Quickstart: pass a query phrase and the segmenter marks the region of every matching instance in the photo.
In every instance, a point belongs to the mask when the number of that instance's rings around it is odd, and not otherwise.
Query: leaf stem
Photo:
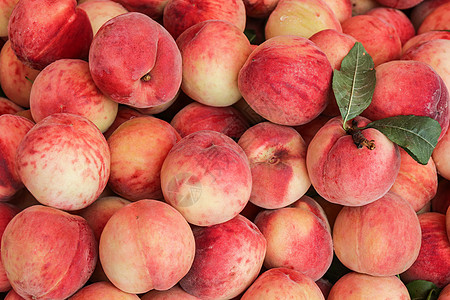
[[[361,130],[364,128],[358,128],[357,126],[357,122],[354,120],[352,120],[352,126],[347,129],[346,130],[347,134],[351,135],[354,143],[357,147],[359,149],[363,148],[364,147],[368,148],[369,150],[373,150],[376,148],[374,140],[369,140],[365,138]]]

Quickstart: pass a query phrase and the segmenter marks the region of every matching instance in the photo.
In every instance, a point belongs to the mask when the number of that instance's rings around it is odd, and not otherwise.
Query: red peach
[[[35,205],[21,211],[9,222],[3,234],[1,242],[1,258],[8,278],[14,290],[25,299],[65,299],[73,294],[85,284],[93,272],[97,259],[97,243],[92,231],[87,223],[82,217],[73,215],[51,207],[40,205]]]
[[[450,153],[448,150],[450,146],[450,133],[448,130],[437,144],[433,151],[432,156],[433,161],[434,161],[439,175],[448,180],[450,180]]]
[[[438,299],[436,300],[450,300],[450,284],[447,284],[441,291],[439,294]]]
[[[228,221],[240,213],[249,201],[252,185],[252,178],[249,163],[244,151],[237,143],[224,134],[209,130],[203,130],[192,133],[181,139],[169,152],[161,168],[161,185],[165,201],[179,210],[189,223],[201,226],[209,226]]]
[[[372,9],[376,7],[380,7],[381,5],[375,0],[351,0],[352,6],[352,16],[361,15],[365,14]]]
[[[449,0],[424,0],[426,1],[422,1],[411,9],[409,18],[410,18],[416,30],[417,29],[418,29],[425,18],[429,14],[436,8],[442,4],[449,2]]]
[[[446,228],[446,215],[434,212],[429,212],[418,215],[419,220],[422,233],[422,241],[419,254],[417,258],[412,265],[408,268],[400,275],[402,280],[406,283],[416,280],[424,280],[433,282],[437,287],[442,288],[450,283],[450,242],[447,235]]]
[[[261,274],[242,296],[241,300],[247,300],[256,299],[261,300],[284,299],[298,299],[319,300],[323,300],[325,299],[320,289],[311,278],[297,271],[286,268],[272,268]]]
[[[450,30],[450,1],[442,4],[437,7],[425,17],[421,24],[417,30],[418,34],[434,30]]]
[[[245,6],[246,14],[248,17],[253,18],[262,19],[266,19],[275,8],[279,1],[280,0],[243,0]]]
[[[371,276],[354,272],[350,272],[338,279],[331,289],[330,293],[327,300],[358,300],[362,299],[381,300],[389,299],[404,300],[411,300],[410,295],[404,283],[396,276]]]
[[[24,300],[24,298],[19,295],[12,289],[7,293],[7,294],[4,299],[5,300]]]
[[[344,22],[348,18],[352,17],[352,5],[351,0],[325,0],[326,3],[331,9],[340,23]]]
[[[322,292],[322,293],[324,296],[326,300],[328,296],[331,289],[333,285],[329,280],[323,277],[316,281],[315,282]]]
[[[162,291],[153,290],[148,292],[141,296],[141,300],[199,300],[201,299],[189,294],[185,291],[178,285],[174,286],[168,290]]]
[[[367,204],[380,198],[392,187],[400,167],[400,153],[397,145],[393,143],[380,131],[370,128],[360,131],[367,141],[374,140],[375,148],[371,150],[363,145],[360,149],[355,143],[352,136],[343,129],[342,117],[334,117],[319,130],[308,146],[306,160],[308,172],[312,185],[320,196],[333,203],[349,206],[357,206]],[[360,129],[370,122],[367,118],[358,117],[353,120]]]
[[[353,271],[375,276],[391,276],[396,275],[408,269],[417,259],[421,245],[421,229],[418,217],[410,204],[399,196],[393,193],[388,193],[380,199],[366,205],[355,207],[344,207],[339,213],[335,221],[333,229],[333,241],[336,256],[345,266]]]
[[[193,261],[195,253],[195,241],[191,228],[181,214],[168,204],[157,200],[143,199],[127,205],[121,208],[113,214],[106,224],[101,234],[99,246],[99,257],[106,275],[115,286],[125,292],[138,294],[147,292],[153,289],[164,290],[171,288],[188,273]]]
[[[391,8],[394,8],[404,10],[415,7],[415,6],[419,4],[424,0],[377,0],[377,2],[384,6]]]
[[[180,286],[188,293],[202,299],[231,299],[239,295],[247,289],[260,273],[266,251],[266,240],[256,225],[241,215],[237,215],[235,218],[223,223],[207,227],[194,227],[193,230],[196,246],[196,252],[193,264],[191,268],[184,278],[180,282]]]
[[[141,117],[136,117],[122,123],[112,134],[107,140],[111,154],[111,171],[108,183],[109,187],[117,194],[131,201],[147,198],[162,199],[161,182],[160,178],[162,165],[172,147],[180,140],[180,136],[170,124],[157,118],[150,116],[145,116]]]
[[[170,34],[176,39],[188,28],[198,23],[208,20],[221,20],[230,22],[242,31],[244,31],[246,22],[246,17],[245,6],[242,0],[229,0],[225,1],[219,0],[169,0],[166,5],[163,12],[163,24]]]
[[[88,62],[77,59],[59,59],[43,69],[36,78],[32,86],[30,96],[30,108],[33,119],[37,122],[54,113],[68,113],[77,114],[85,117],[91,121],[103,132],[107,130],[114,120],[117,114],[118,104],[102,93],[96,86],[90,74]]]
[[[306,144],[300,134],[293,128],[267,122],[261,122],[247,129],[238,141],[239,146],[243,149],[248,158],[252,174],[252,189],[249,201],[258,206],[268,209],[274,209],[284,207],[291,204],[297,200],[307,192],[311,184],[306,167]]]
[[[10,17],[8,25],[8,37],[11,42],[11,47],[21,62],[34,69],[41,70],[49,64],[59,59],[66,58],[75,58],[86,59],[88,56],[89,49],[93,36],[92,28],[88,17],[84,10],[77,8],[77,0],[62,0],[58,1],[46,0],[20,0],[15,6]]]
[[[20,212],[20,209],[17,207],[8,203],[0,203],[0,239],[2,237],[6,227],[16,214]],[[8,278],[3,264],[0,259],[0,292],[5,292],[11,290],[11,285]],[[1,249],[0,252],[1,255]]]
[[[10,100],[6,98],[2,97],[0,97],[0,115],[7,114],[15,114],[24,110],[24,109],[16,104]]]
[[[19,0],[2,0],[0,3],[0,37],[7,37],[8,35],[8,24],[10,16],[12,12],[18,1]]]
[[[377,17],[372,15],[365,14],[363,15],[357,15],[348,19],[342,23],[342,29],[343,33],[353,36],[357,41],[361,42],[366,51],[373,59],[375,66],[377,66],[382,63],[393,60],[398,59],[401,54],[402,46],[401,40],[394,27]]]
[[[124,6],[127,10],[135,12],[139,12],[144,14],[161,23],[164,9],[168,1],[169,0],[113,0],[119,3]]]
[[[215,107],[194,102],[187,105],[178,112],[173,118],[170,123],[177,131],[181,137],[185,137],[191,133],[202,130],[213,130],[222,133],[237,141],[250,126],[249,123],[242,113],[232,106],[222,107]]]
[[[182,70],[181,54],[172,36],[158,23],[144,14],[135,12],[129,12],[115,17],[105,23],[98,31],[92,42],[89,53],[89,65],[92,78],[100,90],[116,102],[140,108],[147,108],[162,105],[172,100],[177,94],[181,84]],[[130,25],[134,30],[130,31]]]
[[[110,172],[110,150],[104,137],[95,125],[84,117],[66,113],[56,113],[47,117],[35,125],[27,133],[22,140],[17,151],[16,160],[18,174],[25,186],[33,195],[42,204],[66,210],[75,210],[83,208],[95,201],[107,184]]]
[[[402,56],[409,48],[414,47],[431,40],[438,39],[443,39],[450,40],[450,32],[448,31],[430,31],[419,34],[418,34],[409,39],[403,46],[402,49]]]
[[[35,124],[25,118],[9,114],[5,114],[0,116],[0,167],[0,201],[5,201],[9,199],[24,187],[16,168],[17,165],[16,160],[17,151],[20,143],[26,134]]]
[[[20,190],[10,199],[7,202],[13,205],[19,209],[20,211],[28,207],[35,205],[40,204],[32,194],[25,188],[24,188]]]
[[[93,36],[95,36],[101,26],[107,21],[114,17],[129,11],[119,3],[121,1],[101,0],[89,0],[82,3],[79,3],[78,8],[83,9],[86,13],[90,21],[93,32]]]
[[[305,195],[289,206],[297,208],[305,209],[315,214],[327,227],[331,234],[332,231],[326,213],[319,203],[313,198],[309,196]]]
[[[409,115],[426,116],[435,119],[440,125],[442,129],[439,139],[443,137],[449,125],[449,119],[450,115],[449,110],[449,94],[444,82],[434,69],[427,64],[419,61],[407,60],[397,60],[384,63],[376,67],[376,83],[374,92],[371,103],[368,107],[361,115],[366,117],[373,121],[389,117],[400,115]]]
[[[280,267],[284,267],[296,270],[306,275],[315,281],[322,277],[331,265],[333,254],[333,247],[331,234],[326,224],[311,211],[299,208],[291,207],[286,207],[275,210],[265,210],[259,213],[255,219],[255,223],[261,231],[267,241],[267,253],[264,261],[264,265],[267,269]]]
[[[415,36],[415,29],[411,21],[408,17],[402,10],[394,8],[384,7],[377,7],[367,12],[368,15],[372,15],[377,17],[381,19],[394,27],[399,37],[402,44],[403,45],[411,38]]]
[[[3,46],[0,53],[0,84],[5,95],[16,104],[23,107],[29,107],[29,97],[31,90],[32,84],[39,72],[39,71],[28,67],[19,60],[11,48],[11,43],[8,39]]]
[[[435,163],[431,157],[426,165],[418,164],[406,151],[401,148],[400,147],[401,161],[400,169],[393,186],[391,187],[390,192],[394,192],[410,203],[416,212],[420,210],[436,195],[438,186],[438,177]]]
[[[125,105],[119,105],[117,114],[113,122],[108,129],[104,132],[103,133],[106,139],[108,139],[111,135],[120,125],[126,121],[136,117],[139,117],[146,116],[137,110]]]
[[[124,292],[119,289],[112,284],[108,282],[96,282],[85,286],[78,291],[67,300],[75,300],[98,299],[121,300],[137,300],[141,299],[135,294],[132,294]]]
[[[253,110],[264,118],[276,124],[294,126],[305,124],[317,117],[325,108],[328,102],[328,96],[331,90],[332,67],[325,54],[312,42],[305,38],[297,36],[278,36],[267,40],[256,48],[250,55],[240,71],[238,81],[240,90],[243,97]]]

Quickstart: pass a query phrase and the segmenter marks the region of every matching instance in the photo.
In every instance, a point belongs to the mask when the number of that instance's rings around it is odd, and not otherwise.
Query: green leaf
[[[435,120],[429,117],[410,115],[402,115],[378,120],[370,123],[365,128],[374,128],[380,131],[392,141],[401,147],[419,163],[425,165],[427,164],[436,145],[441,132],[440,124]]]
[[[411,299],[412,300],[437,300],[440,292],[440,289],[433,283],[428,281],[422,280],[414,280],[416,281],[409,282],[406,286],[410,295]]]
[[[244,33],[251,44],[255,39],[256,37],[256,31],[252,29],[246,29],[245,28]]]
[[[332,85],[333,90],[343,121],[345,130],[346,123],[360,114],[370,105],[375,87],[376,79],[374,65],[373,61],[360,42],[356,42],[352,48],[342,61],[340,70],[334,70]]]

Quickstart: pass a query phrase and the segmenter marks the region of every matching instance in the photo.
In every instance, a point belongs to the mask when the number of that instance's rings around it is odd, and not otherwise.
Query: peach
[[[189,294],[185,291],[178,285],[176,285],[168,290],[162,291],[152,290],[146,293],[141,296],[141,300],[199,300],[201,299]]]
[[[327,122],[332,118],[322,114],[317,117],[311,121],[305,124],[297,126],[293,126],[294,129],[298,131],[304,140],[307,146],[308,146],[311,141],[319,129]]]
[[[108,139],[111,135],[120,125],[126,121],[136,117],[139,117],[146,116],[137,110],[131,107],[124,105],[120,105],[119,104],[118,109],[116,116],[114,120],[107,130],[103,133],[106,139]]]
[[[30,129],[20,143],[16,157],[17,171],[21,180],[25,186],[41,204],[65,210],[75,210],[84,208],[96,200],[107,184],[110,171],[110,153],[108,145],[104,137],[95,125],[84,117],[66,113],[56,113],[45,118]]]
[[[6,201],[8,200],[24,187],[16,168],[17,165],[16,160],[17,151],[20,143],[26,134],[34,125],[34,123],[25,118],[9,114],[0,115],[0,131],[1,133],[0,138],[0,201]]]
[[[5,95],[16,104],[23,107],[30,107],[29,98],[32,84],[39,72],[39,71],[28,67],[19,60],[11,48],[11,43],[8,39],[3,46],[0,53],[0,84]]]
[[[369,146],[357,145],[353,135],[343,129],[343,122],[341,117],[334,117],[323,126],[316,134],[308,146],[306,160],[307,169],[312,185],[320,196],[333,203],[349,206],[357,206],[367,204],[380,198],[391,188],[399,171],[400,165],[400,153],[397,145],[393,143],[384,135],[380,131],[370,128],[359,131],[368,141],[374,140],[375,148]],[[357,127],[363,127],[371,121],[362,117],[356,117],[353,121]]]
[[[310,122],[322,112],[328,103],[328,96],[331,90],[332,67],[325,54],[312,42],[304,37],[294,36],[278,36],[267,40],[256,48],[250,55],[240,71],[238,79],[239,88],[244,99],[254,111],[269,121],[282,125],[296,126]]]
[[[352,16],[361,15],[365,14],[372,9],[376,7],[380,7],[381,5],[375,0],[351,0],[352,6]]]
[[[242,114],[244,115],[244,116],[250,124],[250,125],[254,125],[260,122],[267,121],[267,120],[253,110],[245,100],[246,99],[241,98],[239,101],[232,105],[235,108]]]
[[[99,257],[106,275],[115,286],[125,292],[138,294],[147,292],[153,289],[164,290],[171,288],[188,272],[193,262],[195,253],[195,240],[191,229],[185,219],[172,207],[164,202],[148,199],[142,199],[127,205],[121,208],[113,214],[106,224],[101,234],[99,246]]]
[[[135,12],[139,12],[144,14],[161,23],[164,10],[168,0],[113,0],[119,3],[124,6],[127,10]]]
[[[381,19],[389,24],[394,27],[399,37],[402,44],[403,45],[411,38],[415,36],[415,29],[411,21],[408,17],[402,10],[394,8],[384,7],[378,7],[374,8],[367,12],[368,15],[372,15],[377,17]]]
[[[180,140],[180,136],[170,124],[157,118],[150,116],[144,116],[142,117],[136,117],[125,122],[117,128],[107,140],[111,154],[111,171],[108,183],[109,187],[117,194],[131,201],[147,198],[162,199],[162,194],[160,178],[162,165],[167,155],[173,146]]]
[[[403,46],[402,49],[402,55],[410,48],[414,46],[419,45],[428,41],[436,39],[443,39],[450,40],[450,32],[448,31],[429,31],[421,34],[418,34],[409,39]]]
[[[194,227],[193,231],[195,239],[196,252],[193,264],[186,276],[180,282],[180,286],[188,293],[202,299],[230,299],[239,295],[247,289],[260,273],[266,251],[266,240],[256,225],[241,215],[237,215],[236,217],[226,222],[208,227]]]
[[[444,82],[434,69],[427,64],[419,61],[405,60],[397,60],[384,63],[376,67],[376,83],[374,92],[371,103],[368,108],[361,114],[373,121],[389,117],[400,115],[409,115],[426,116],[435,119],[440,125],[442,129],[439,139],[443,137],[449,125],[449,94]]]
[[[96,282],[85,286],[78,291],[67,300],[74,300],[97,299],[123,300],[137,300],[141,299],[135,294],[132,294],[124,292],[119,289],[112,284],[108,282]]]
[[[264,265],[267,269],[280,267],[284,267],[296,270],[306,275],[315,281],[322,277],[331,265],[333,254],[333,247],[331,234],[325,222],[309,210],[293,207],[287,207],[274,210],[265,210],[259,213],[255,219],[255,223],[261,231],[267,241],[267,253],[264,261]]]
[[[201,130],[193,133],[181,139],[169,152],[161,168],[161,186],[165,201],[176,208],[186,219],[190,223],[194,225],[207,226],[218,224],[230,220],[239,214],[249,201],[252,187],[252,177],[248,159],[244,151],[237,143],[227,136],[219,132],[208,130]]]
[[[421,229],[418,217],[409,202],[394,193],[388,193],[381,198],[371,203],[362,206],[354,207],[345,206],[339,213],[335,221],[333,231],[333,241],[336,256],[344,265],[353,271],[375,276],[391,276],[396,275],[408,269],[415,261],[418,256],[421,245]]]
[[[50,63],[63,58],[75,58],[86,59],[88,56],[89,48],[93,37],[92,28],[88,17],[84,10],[77,8],[77,0],[62,0],[57,2],[50,0],[20,0],[16,5],[10,17],[8,25],[8,37],[11,42],[11,47],[19,59],[26,65],[34,69],[41,70]]]
[[[35,205],[21,211],[9,222],[3,234],[1,242],[1,258],[8,278],[14,290],[25,299],[65,299],[72,295],[86,283],[93,271],[97,260],[97,244],[92,231],[87,223],[82,217],[73,215],[55,208],[41,205]]]
[[[54,113],[70,113],[80,115],[85,117],[91,121],[103,132],[107,130],[114,120],[117,114],[118,104],[102,93],[96,86],[90,74],[88,62],[78,59],[60,59],[46,66],[38,75],[34,81],[30,94],[30,108],[33,119],[37,122]]]
[[[418,164],[406,151],[400,148],[401,160],[400,170],[390,191],[397,194],[410,203],[416,212],[420,210],[436,195],[438,186],[438,177],[435,163],[431,157],[426,165]]]
[[[437,212],[443,214],[445,214],[447,210],[450,205],[450,180],[448,180],[442,177],[439,178],[439,179],[437,191],[435,196],[431,201],[431,209],[433,212]]]
[[[98,31],[92,42],[89,53],[89,67],[94,82],[103,93],[110,96],[116,102],[140,108],[147,108],[162,105],[172,100],[176,95],[181,85],[182,71],[181,54],[172,36],[158,23],[144,14],[135,12],[129,12],[115,17],[106,22]],[[130,31],[130,26],[135,30]]]
[[[397,276],[371,276],[366,274],[362,274],[354,272],[350,272],[339,279],[333,286],[327,299],[328,300],[355,300],[364,299],[383,300],[387,299],[410,300],[410,295],[405,285]]]
[[[24,300],[24,298],[19,295],[12,289],[6,294],[6,295],[4,299],[5,300]]]
[[[112,18],[121,14],[129,12],[119,3],[115,1],[109,0],[88,0],[78,5],[78,8],[83,9],[86,13],[90,21],[93,32],[93,36],[95,36],[101,26],[106,22]]]
[[[30,206],[36,205],[40,204],[32,194],[25,188],[20,190],[11,198],[6,202],[9,203],[16,207],[20,210],[22,210]]]
[[[262,273],[247,290],[242,296],[241,300],[260,299],[258,300],[285,299],[298,299],[319,300],[323,300],[325,299],[320,289],[314,281],[306,275],[294,270],[286,268],[272,268]]]
[[[437,300],[450,300],[450,284],[447,284],[441,291],[439,294],[439,296]]]
[[[262,122],[251,127],[245,132],[238,141],[239,146],[243,149],[249,160],[252,176],[252,189],[249,201],[258,206],[268,209],[274,209],[284,207],[291,204],[297,200],[307,192],[311,184],[306,167],[306,144],[300,134],[293,128],[276,124],[269,122]]]
[[[449,239],[450,242],[450,208],[448,208],[446,212],[446,229],[447,235]]]
[[[169,0],[166,5],[163,12],[163,25],[174,38],[175,39],[188,28],[198,23],[208,20],[221,20],[230,22],[243,32],[246,24],[246,15],[245,6],[242,0],[229,0],[225,1],[217,0]]]
[[[398,9],[403,10],[409,9],[414,7],[422,2],[424,0],[377,0],[377,2],[386,7]]]
[[[0,239],[2,237],[6,227],[16,214],[20,212],[20,209],[17,207],[8,203],[0,203]],[[5,292],[11,290],[11,285],[9,281],[3,264],[0,259],[0,292]],[[1,249],[0,252],[1,255]]]
[[[324,294],[324,296],[326,300],[328,296],[333,284],[327,279],[323,277],[316,281],[315,282],[322,292],[323,296]]]
[[[416,280],[425,280],[433,282],[437,287],[442,288],[450,283],[450,242],[447,235],[446,228],[446,215],[434,212],[429,212],[418,215],[419,220],[422,233],[422,241],[419,254],[417,258],[412,265],[408,268],[400,275],[402,280],[406,283]]]
[[[241,97],[238,85],[238,75],[239,71],[244,64],[252,50],[250,42],[240,28],[229,22],[220,20],[208,20],[196,24],[185,30],[176,40],[182,56],[182,67],[183,71],[181,88],[189,97],[203,104],[222,107],[231,105],[238,101]]]
[[[436,8],[442,4],[449,2],[449,0],[426,0],[422,1],[411,9],[409,18],[410,17],[411,21],[416,29],[418,29],[425,18],[430,13]]]
[[[358,41],[361,42],[366,51],[373,59],[375,66],[385,62],[398,59],[401,54],[402,44],[399,36],[395,28],[378,17],[371,15],[366,14],[362,15],[357,15],[348,19],[341,24],[343,33],[347,34],[353,37]]]
[[[246,14],[247,16],[251,18],[266,19],[275,8],[280,0],[243,0],[245,6]]]
[[[442,4],[437,7],[424,18],[421,24],[417,30],[418,34],[434,30],[450,30],[450,1]]]
[[[7,37],[8,35],[8,24],[10,16],[12,12],[18,1],[19,0],[2,0],[0,3],[0,37]]]
[[[331,9],[340,23],[341,23],[352,16],[352,5],[351,0],[324,0],[324,1]]]
[[[10,100],[6,98],[0,96],[0,115],[7,114],[15,114],[19,112],[25,110]]]
[[[400,58],[404,60],[409,60],[420,61],[426,63],[431,66],[442,79],[443,80],[448,91],[450,86],[450,34],[448,39],[434,39],[411,46],[407,51],[406,50]],[[450,31],[446,33],[450,33]]]
[[[222,107],[214,107],[196,102],[192,102],[181,109],[179,111],[173,118],[170,123],[177,131],[181,137],[185,137],[191,133],[202,130],[213,130],[222,133],[237,141],[250,126],[250,124],[241,112],[232,106]]]
[[[332,231],[325,211],[322,207],[315,199],[309,196],[305,195],[304,195],[292,204],[291,207],[299,208],[307,210],[313,213],[320,219],[321,219],[328,229],[331,234]]]
[[[333,203],[326,200],[322,197],[316,194],[313,198],[320,206],[323,210],[324,211],[327,218],[327,220],[331,229],[334,227],[334,224],[337,217],[340,211],[344,206],[342,205]]]
[[[342,31],[341,25],[337,17],[326,1],[320,0],[279,0],[277,5],[268,18],[265,27],[265,35],[266,39],[282,35],[295,35],[307,38],[320,31],[326,29],[334,29],[338,31]]]
[[[450,180],[450,154],[448,150],[450,146],[450,132],[447,132],[441,139],[437,144],[433,151],[432,156],[433,161],[434,161],[439,175],[448,180]]]

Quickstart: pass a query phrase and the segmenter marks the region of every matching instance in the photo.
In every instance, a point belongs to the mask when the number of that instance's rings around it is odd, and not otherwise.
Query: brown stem
[[[348,134],[351,135],[354,142],[358,149],[360,149],[363,147],[365,147],[371,150],[375,149],[375,144],[374,140],[369,140],[365,138],[361,131],[362,130],[358,128],[355,120],[353,120],[352,125],[352,127],[348,128],[347,131]]]
[[[141,81],[142,80],[146,82],[150,81],[151,77],[150,73],[149,73],[145,74],[145,75],[141,77]]]

